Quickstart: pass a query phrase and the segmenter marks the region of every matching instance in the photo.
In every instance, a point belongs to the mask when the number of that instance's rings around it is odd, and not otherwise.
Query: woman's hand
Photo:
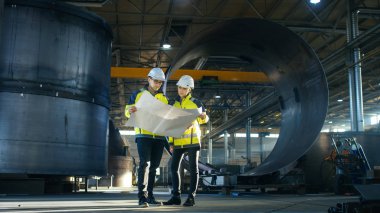
[[[129,106],[129,110],[128,108],[129,113],[133,113],[137,111],[137,108],[135,106],[131,106],[130,108]]]
[[[206,112],[202,112],[198,117],[201,119],[205,119],[206,117]]]

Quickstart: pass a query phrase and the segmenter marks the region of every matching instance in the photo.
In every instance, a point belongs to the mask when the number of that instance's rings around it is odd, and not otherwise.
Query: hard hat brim
[[[148,76],[154,80],[166,81],[164,80],[166,79],[151,77],[153,76]]]

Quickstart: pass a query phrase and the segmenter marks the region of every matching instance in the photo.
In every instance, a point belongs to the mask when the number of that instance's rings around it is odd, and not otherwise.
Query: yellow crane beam
[[[193,77],[197,81],[204,79],[206,77],[217,77],[218,81],[223,82],[233,82],[256,83],[267,83],[271,82],[263,72],[252,72],[234,71],[212,70],[196,70],[180,69],[172,74],[169,80],[177,80],[183,75],[189,75]],[[119,67],[111,67],[111,78],[120,78],[141,79],[145,79],[148,73],[151,68],[141,68]]]

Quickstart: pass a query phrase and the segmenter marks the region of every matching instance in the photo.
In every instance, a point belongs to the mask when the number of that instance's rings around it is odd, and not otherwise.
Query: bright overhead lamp
[[[222,97],[219,95],[215,95],[216,100],[217,99],[220,99]]]
[[[320,0],[310,0],[310,3],[315,4],[321,3],[320,2]]]
[[[167,49],[171,48],[171,45],[167,43],[165,43],[165,45],[164,43],[162,47],[165,49]]]

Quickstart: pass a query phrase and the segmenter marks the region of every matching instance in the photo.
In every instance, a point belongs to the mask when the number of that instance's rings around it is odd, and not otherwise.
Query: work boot
[[[168,201],[164,202],[163,201],[163,205],[181,205],[181,200],[180,196],[172,196]]]
[[[156,201],[155,197],[152,195],[150,196],[148,196],[147,201],[148,204],[161,206],[162,204],[162,202],[160,202]]]
[[[187,200],[183,203],[183,207],[184,206],[190,207],[188,206],[194,206],[195,204],[195,202],[194,197],[188,197]]]
[[[148,201],[146,197],[144,196],[143,196],[139,198],[139,206],[141,207],[145,207],[143,208],[148,207],[149,207]]]

